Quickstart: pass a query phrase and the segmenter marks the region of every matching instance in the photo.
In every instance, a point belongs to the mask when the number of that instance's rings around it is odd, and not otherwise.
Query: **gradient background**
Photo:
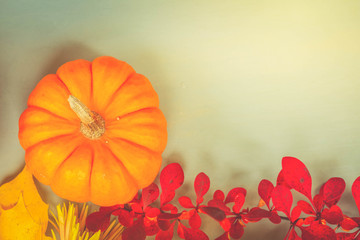
[[[26,106],[27,97],[40,79],[47,74],[54,73],[59,66],[68,61],[81,58],[91,60],[102,55],[110,55],[127,62],[138,72],[148,77],[159,95],[162,109],[168,121],[169,141],[164,155],[164,163],[178,161],[184,166],[187,183],[184,191],[192,195],[192,182],[198,172],[202,171],[208,174],[212,182],[212,190],[220,188],[226,191],[239,185],[248,189],[247,207],[257,203],[257,185],[263,177],[274,181],[281,167],[281,157],[293,156],[303,160],[313,177],[314,190],[326,179],[336,176],[344,178],[348,184],[343,202],[357,216],[355,205],[350,196],[351,184],[360,173],[360,0],[336,1],[257,1],[253,0],[221,1],[59,1],[22,0],[18,1],[2,0],[0,4],[0,153],[0,179],[4,182],[20,170],[24,161],[24,152],[18,142],[18,118]],[[272,231],[281,240],[287,231],[278,232],[276,226],[271,226],[272,230],[260,231],[261,222],[248,227],[245,232],[246,239],[268,238]],[[212,239],[222,231],[217,227],[209,231]]]

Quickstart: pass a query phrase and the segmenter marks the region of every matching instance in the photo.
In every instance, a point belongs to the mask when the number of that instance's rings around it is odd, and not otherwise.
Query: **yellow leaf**
[[[38,240],[42,229],[41,228],[42,226],[33,220],[26,208],[23,199],[21,194],[17,203],[14,207],[7,210],[3,210],[0,216],[0,239],[4,240],[27,239],[34,239]]]
[[[0,216],[2,223],[10,224],[12,219],[16,216],[19,217],[18,221],[12,220],[14,224],[18,224],[21,222],[18,229],[9,227],[9,228],[4,227],[5,225],[1,223],[0,239],[35,239],[37,240],[42,239],[46,230],[48,222],[48,205],[43,202],[34,183],[32,175],[25,166],[21,173],[16,178],[9,182],[4,184],[0,188]],[[26,230],[30,232],[25,238],[4,238],[2,234],[21,234],[23,230],[28,229],[28,226],[37,226],[37,235],[33,238],[29,237],[32,230]],[[24,214],[24,217],[19,216]]]

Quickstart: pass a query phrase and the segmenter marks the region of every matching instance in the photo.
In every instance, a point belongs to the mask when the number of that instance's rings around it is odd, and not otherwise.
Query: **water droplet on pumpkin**
[[[120,120],[120,117],[116,117],[116,120]]]
[[[108,144],[110,142],[107,140],[105,140],[105,143]]]

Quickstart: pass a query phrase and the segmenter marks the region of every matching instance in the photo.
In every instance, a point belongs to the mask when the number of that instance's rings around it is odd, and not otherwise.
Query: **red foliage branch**
[[[276,186],[268,180],[264,179],[259,183],[258,192],[260,199],[259,206],[251,208],[243,208],[247,191],[241,187],[232,188],[226,196],[220,189],[215,191],[211,200],[204,204],[204,196],[210,188],[210,178],[204,173],[199,173],[196,177],[194,183],[194,189],[197,197],[194,202],[187,196],[183,196],[178,199],[178,203],[184,208],[181,212],[172,202],[176,191],[184,182],[184,173],[179,163],[173,163],[166,166],[160,174],[161,194],[158,186],[154,183],[143,189],[141,193],[127,204],[108,207],[100,207],[99,211],[92,213],[87,217],[86,226],[91,231],[105,230],[108,226],[112,215],[117,216],[120,223],[125,227],[122,238],[126,240],[141,240],[153,235],[158,240],[173,239],[175,229],[178,236],[183,239],[190,240],[205,240],[210,238],[200,229],[202,223],[201,216],[208,215],[220,224],[224,232],[216,240],[222,240],[239,239],[244,235],[244,225],[266,218],[275,224],[279,224],[283,219],[291,223],[284,239],[295,240],[301,239],[308,240],[326,239],[331,240],[348,240],[353,239],[360,240],[360,217],[350,217],[345,215],[337,204],[345,189],[345,181],[341,178],[331,178],[322,185],[319,192],[312,197],[312,180],[309,171],[301,161],[292,157],[283,157],[282,162],[282,168],[277,179]],[[352,184],[352,193],[360,214],[360,176]],[[306,197],[308,201],[300,200],[293,208],[293,197],[291,189]],[[154,207],[154,202],[160,197],[159,207]],[[285,214],[280,217],[279,212]]]

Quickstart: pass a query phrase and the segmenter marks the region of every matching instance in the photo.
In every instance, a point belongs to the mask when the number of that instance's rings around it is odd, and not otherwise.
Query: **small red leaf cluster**
[[[210,178],[204,173],[199,173],[196,177],[194,183],[194,190],[197,198],[193,200],[187,196],[182,196],[177,200],[182,210],[173,204],[176,190],[184,183],[184,173],[179,163],[173,163],[166,166],[160,174],[160,188],[154,183],[147,187],[129,203],[110,207],[100,207],[99,211],[90,214],[86,220],[86,226],[91,231],[105,230],[109,226],[111,216],[116,216],[125,229],[122,236],[123,240],[139,240],[146,239],[146,236],[154,236],[158,240],[172,239],[175,234],[185,240],[205,240],[210,238],[201,229],[203,215],[209,216],[219,223],[224,232],[215,239],[220,240],[240,239],[243,235],[245,226],[250,223],[257,222],[265,218],[275,224],[285,221],[290,223],[288,232],[284,235],[284,239],[295,240],[302,239],[307,240],[318,239],[341,240],[360,239],[360,217],[350,217],[342,213],[341,208],[337,205],[345,189],[345,181],[341,178],[331,178],[323,184],[317,194],[312,195],[312,178],[304,163],[294,157],[284,157],[282,161],[282,168],[277,178],[276,185],[264,178],[259,184],[258,191],[261,200],[258,206],[250,208],[244,208],[245,199],[247,191],[241,187],[235,187],[226,194],[219,189],[214,192],[211,199],[206,203],[203,197],[208,193],[210,186]],[[352,186],[352,193],[360,214],[360,177],[355,180]],[[294,205],[293,198],[293,192],[298,192],[308,200],[300,200]]]

